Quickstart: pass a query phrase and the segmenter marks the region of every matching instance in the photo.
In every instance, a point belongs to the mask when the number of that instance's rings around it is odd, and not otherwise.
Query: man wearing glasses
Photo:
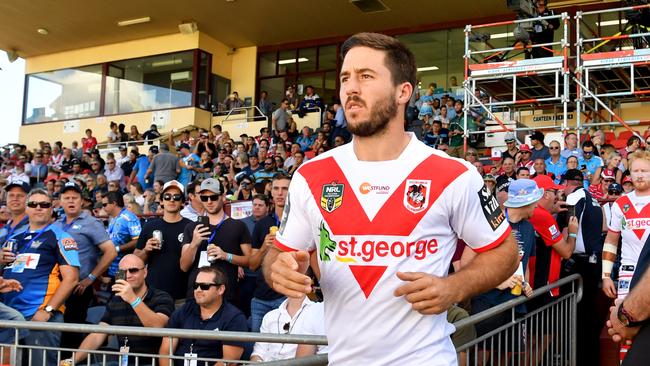
[[[106,310],[99,324],[106,326],[138,326],[156,328],[164,328],[174,309],[174,304],[170,295],[163,291],[148,286],[146,282],[147,274],[147,269],[143,261],[133,254],[125,255],[119,263],[119,270],[124,271],[127,279],[118,279],[111,289],[115,294],[106,306]],[[125,336],[118,336],[119,347],[129,347],[128,353],[138,353],[155,354],[158,350],[161,339],[150,337]],[[106,333],[91,333],[84,339],[79,348],[85,350],[97,350],[102,346],[108,337]],[[88,352],[77,351],[74,356],[74,364],[81,364],[88,356]],[[152,365],[152,359],[142,358],[138,360],[138,365]],[[129,356],[128,364],[136,364],[135,356]],[[48,363],[49,366],[56,363]]]
[[[247,322],[243,313],[224,298],[227,287],[227,277],[223,271],[213,265],[199,268],[195,279],[192,283],[193,299],[189,299],[184,305],[172,314],[167,327],[175,329],[226,331],[247,332],[248,328]],[[196,364],[186,360],[208,358],[212,359],[239,360],[244,350],[244,342],[194,339],[190,338],[179,339],[164,337],[159,350],[160,357],[159,362],[160,366]],[[163,356],[169,355],[184,356],[185,359],[171,360]],[[208,364],[219,366],[224,366],[228,363],[222,362],[213,363]],[[200,360],[198,364],[204,364]]]
[[[108,229],[108,233],[117,251],[117,257],[111,264],[108,270],[108,275],[113,278],[118,268],[119,261],[121,260],[124,253],[130,253],[135,247],[141,231],[141,225],[137,216],[125,208],[123,198],[121,194],[117,192],[107,192],[102,195],[102,204],[105,212],[110,218]]]
[[[272,117],[272,128],[274,132],[282,131],[287,129],[289,125],[290,116],[287,110],[288,110],[289,106],[289,102],[287,98],[283,98],[280,104],[280,107],[273,112]]]
[[[561,156],[560,149],[560,144],[557,140],[552,140],[549,145],[549,149],[550,157],[545,160],[546,168],[548,173],[553,174],[555,183],[559,183],[562,176],[567,170],[566,163],[566,159]]]
[[[51,223],[52,211],[52,201],[47,192],[41,189],[34,189],[27,196],[27,214],[29,218],[29,227],[24,233],[13,236],[10,240],[12,251],[4,251],[4,257],[11,263],[4,269],[3,278],[9,280],[17,280],[23,287],[23,291],[4,294],[4,303],[20,312],[26,320],[41,322],[63,322],[64,303],[77,284],[78,280],[79,263],[77,243],[70,235]],[[28,345],[59,347],[61,332],[31,330],[23,342]],[[43,352],[32,352],[32,364],[43,364]],[[56,364],[56,352],[47,352],[47,365]]]
[[[64,317],[65,323],[85,323],[89,306],[94,297],[93,283],[104,274],[117,254],[115,248],[108,235],[102,222],[82,209],[82,192],[80,187],[73,182],[68,182],[61,188],[61,205],[65,214],[54,225],[72,236],[78,246],[80,267],[79,272],[79,282],[66,302],[66,312]],[[83,339],[79,333],[64,333],[62,343],[64,347],[77,348]]]
[[[119,188],[125,188],[124,177],[124,173],[121,167],[117,166],[115,159],[112,158],[107,160],[105,169],[104,174],[109,182],[114,182],[114,181],[119,183]]]
[[[206,217],[200,217],[197,221],[187,225],[183,234],[183,245],[180,260],[180,266],[183,271],[190,273],[189,284],[193,284],[199,270],[202,266],[212,266],[217,267],[225,273],[227,278],[227,288],[225,298],[235,305],[239,305],[239,289],[237,285],[238,277],[238,267],[248,267],[251,250],[251,239],[247,227],[243,222],[228,217],[223,209],[225,200],[223,186],[217,179],[209,178],[201,183],[199,194],[200,199],[205,209]],[[188,289],[188,297],[193,298],[194,292]],[[202,224],[206,219],[209,225]]]
[[[603,160],[599,157],[594,155],[595,147],[592,141],[584,141],[582,145],[582,152],[583,158],[579,162],[580,168],[585,176],[584,187],[588,188],[592,180],[593,175],[597,169],[604,166]]]
[[[173,180],[164,184],[161,194],[162,198],[163,217],[147,221],[142,230],[134,254],[142,259],[147,265],[150,276],[148,281],[151,286],[164,291],[171,295],[175,301],[185,299],[187,288],[187,273],[181,270],[179,262],[183,241],[183,232],[186,226],[193,221],[179,215],[184,201],[184,187],[180,182]],[[162,239],[153,235],[155,231],[160,232]]]

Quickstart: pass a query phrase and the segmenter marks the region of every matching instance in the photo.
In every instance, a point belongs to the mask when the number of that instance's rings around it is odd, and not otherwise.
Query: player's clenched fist
[[[307,251],[295,251],[293,252],[285,252],[279,253],[270,267],[271,273],[270,272],[271,283],[275,291],[288,297],[299,298],[311,292],[311,279],[305,274],[309,266],[309,261],[310,257]]]

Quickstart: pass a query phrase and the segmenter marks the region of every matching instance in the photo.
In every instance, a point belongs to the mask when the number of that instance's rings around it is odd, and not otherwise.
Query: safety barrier
[[[457,348],[461,364],[470,365],[527,365],[572,366],[576,364],[576,341],[577,303],[582,299],[582,279],[580,275],[575,274],[535,290],[530,298],[522,296],[499,305],[454,323],[457,329],[469,326],[474,326],[484,320],[501,315],[508,315],[509,321],[503,325]],[[514,311],[518,306],[529,304],[531,300],[547,294],[552,290],[566,285],[572,290],[547,304],[520,316]]]
[[[109,335],[128,336],[169,338],[171,343],[171,338],[239,342],[260,342],[298,344],[327,345],[326,336],[282,334],[268,334],[240,332],[154,328],[123,326],[105,326],[80,324],[10,321],[1,321],[0,328],[13,328],[17,336],[19,329],[81,333],[99,333]],[[13,344],[0,344],[0,347],[9,347],[11,351],[11,360],[2,360],[3,355],[0,351],[0,364],[8,364],[15,365],[20,364],[20,358],[27,360],[29,365],[42,366],[31,363],[36,351],[44,355],[48,352],[55,352],[58,366],[63,359],[62,352],[71,352],[73,355],[80,351],[86,352],[93,357],[88,357],[82,362],[72,364],[77,365],[112,365],[128,356],[129,364],[142,365],[158,365],[161,358],[168,358],[172,360],[184,360],[185,356],[174,356],[171,347],[167,354],[161,356],[157,354],[122,353],[118,350],[81,350],[19,344],[16,337]],[[327,365],[327,355],[315,355],[315,356],[283,361],[279,363],[269,362],[255,363],[261,365],[275,365],[279,364],[300,366],[315,365]],[[197,366],[212,365],[218,361],[240,364],[249,364],[249,361],[202,358],[195,358]],[[46,363],[43,356],[43,366],[53,366]]]

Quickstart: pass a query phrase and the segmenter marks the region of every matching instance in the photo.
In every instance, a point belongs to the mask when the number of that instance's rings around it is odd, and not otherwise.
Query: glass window
[[[212,74],[212,111],[225,111],[225,106],[222,102],[229,96],[230,92],[231,81],[215,74]]]
[[[109,70],[106,80],[105,107],[105,114],[117,114],[169,108],[188,107],[192,105],[192,81],[193,51],[187,51],[178,53],[114,62],[109,65]]]
[[[300,72],[316,71],[317,49],[315,48],[307,48],[305,49],[300,49],[298,59],[298,68]]]
[[[285,84],[285,77],[280,77],[276,78],[264,79],[260,80],[260,91],[267,91],[268,95],[268,99],[272,104],[279,105],[279,103],[285,96],[286,85]]]
[[[296,63],[301,61],[296,59],[297,54],[296,49],[291,49],[293,50],[281,51],[279,54],[279,58],[278,62],[279,66],[278,70],[278,74],[281,75],[289,73],[296,73]]]
[[[264,53],[260,55],[259,60],[259,77],[273,76],[276,75],[276,70],[277,52],[273,51],[275,52]]]
[[[330,45],[328,46],[323,46],[319,47],[319,70],[336,70],[337,66],[337,45]]]
[[[23,118],[26,123],[32,123],[99,116],[100,110],[100,102],[102,71],[102,65],[89,66],[32,74],[27,76],[27,100]]]
[[[209,88],[210,86],[209,81],[210,73],[211,55],[203,51],[199,51],[198,79],[198,85],[197,106],[202,109],[209,109],[210,100],[209,96],[210,92]]]

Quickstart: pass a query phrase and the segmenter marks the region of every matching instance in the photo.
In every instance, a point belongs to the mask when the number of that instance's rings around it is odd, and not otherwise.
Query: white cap
[[[172,180],[167,182],[163,185],[162,193],[163,192],[172,187],[174,187],[178,188],[181,192],[182,193],[184,193],[184,187],[181,183],[176,180]]]

